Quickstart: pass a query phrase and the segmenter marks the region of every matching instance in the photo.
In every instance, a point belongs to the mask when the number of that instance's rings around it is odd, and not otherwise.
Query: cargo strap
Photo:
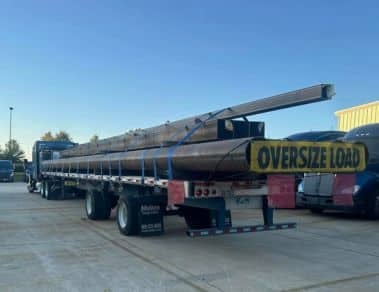
[[[176,149],[190,138],[197,130],[205,125],[205,123],[214,118],[221,113],[228,109],[229,108],[225,108],[210,114],[205,120],[201,121],[201,119],[198,124],[193,127],[182,139],[168,149],[168,179],[171,180],[173,179],[172,158],[173,155]]]
[[[141,160],[141,184],[144,184],[145,172],[145,159],[144,161],[146,151],[148,150],[146,149],[142,151]]]
[[[162,149],[164,145],[165,144],[161,143],[159,148],[155,150],[154,154],[153,155],[153,164],[154,180],[157,181],[159,180],[157,167],[157,163],[156,159],[158,154]],[[182,133],[183,129],[181,128],[175,132],[168,140],[170,141],[174,139],[178,134]]]

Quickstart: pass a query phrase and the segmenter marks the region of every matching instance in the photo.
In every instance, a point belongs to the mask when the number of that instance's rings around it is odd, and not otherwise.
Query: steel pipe
[[[62,157],[67,157],[89,155],[108,152],[118,152],[128,150],[143,149],[157,147],[163,145],[180,141],[188,132],[200,122],[210,119],[199,130],[195,132],[187,142],[194,143],[215,140],[218,138],[217,133],[217,119],[233,119],[276,110],[330,99],[334,94],[334,86],[330,84],[321,84],[318,85],[266,98],[245,103],[222,110],[195,116],[173,122],[170,122],[157,126],[105,139],[102,139],[95,143],[84,143],[73,148],[62,151]]]
[[[207,172],[211,173],[236,172],[247,172],[249,169],[249,159],[250,143],[251,139],[236,139],[178,146],[172,154],[172,164],[174,171],[183,172]],[[105,154],[57,159],[53,160],[43,161],[42,166],[44,171],[53,170],[59,170],[84,173],[88,171],[91,173],[101,173],[105,174],[118,172],[120,164],[121,172],[136,171],[141,171],[144,162],[144,169],[151,173],[154,169],[154,161],[156,161],[157,170],[160,175],[164,175],[168,168],[168,164],[170,147],[157,148]]]

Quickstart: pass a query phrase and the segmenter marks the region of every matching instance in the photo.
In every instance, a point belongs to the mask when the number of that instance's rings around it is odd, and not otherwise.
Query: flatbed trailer
[[[85,205],[88,218],[94,220],[104,220],[109,218],[112,209],[117,207],[116,220],[121,233],[127,235],[155,235],[164,233],[164,216],[176,215],[183,216],[188,226],[187,235],[192,237],[236,233],[265,231],[295,228],[296,222],[273,223],[273,211],[282,198],[295,193],[294,173],[322,171],[339,172],[350,172],[359,171],[365,168],[367,159],[365,145],[358,143],[324,142],[298,142],[274,140],[251,140],[249,155],[250,167],[249,176],[235,180],[227,179],[208,180],[188,179],[158,179],[154,176],[136,175],[124,175],[121,168],[115,169],[103,167],[101,159],[97,168],[94,162],[84,173],[77,162],[75,168],[69,159],[43,161],[42,166],[41,195],[48,199],[64,197],[66,193],[85,193]],[[237,208],[262,209],[263,223],[258,225],[232,226],[231,210]],[[304,157],[288,154],[290,149],[307,153]],[[342,161],[338,153],[344,153],[344,158],[349,153],[356,153],[349,160]],[[270,154],[280,153],[277,159],[281,161],[276,165],[273,156],[269,158]]]
[[[247,115],[330,99],[334,92],[334,86],[321,84],[311,87],[236,106],[128,134],[101,140],[96,143],[87,143],[63,149],[55,160],[53,155],[48,159],[41,161],[40,171],[37,175],[42,197],[49,199],[58,199],[73,195],[84,195],[87,217],[92,220],[104,220],[110,217],[112,209],[117,209],[116,214],[117,225],[121,233],[127,235],[158,235],[164,233],[164,216],[178,215],[184,217],[188,227],[187,233],[190,237],[287,229],[296,227],[295,222],[274,223],[273,216],[274,210],[288,194],[295,194],[295,174],[311,172],[353,172],[365,169],[367,159],[365,145],[353,143],[313,142],[269,140],[264,138],[264,123],[247,121]],[[236,208],[261,209],[263,219],[260,225],[233,226],[231,211]],[[232,119],[243,117],[243,121]]]

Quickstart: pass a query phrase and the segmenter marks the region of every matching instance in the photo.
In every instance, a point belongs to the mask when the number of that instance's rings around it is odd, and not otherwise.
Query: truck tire
[[[365,211],[366,215],[367,218],[373,220],[379,219],[379,192],[378,190],[368,196],[366,203]]]
[[[27,189],[29,193],[33,193],[35,189],[35,183],[34,181],[30,179],[30,181],[27,186]]]
[[[46,199],[49,200],[56,200],[61,198],[62,196],[62,182],[58,181],[55,181],[47,180],[44,182],[46,182],[44,194]]]
[[[209,209],[197,208],[185,208],[184,211],[184,215],[185,221],[187,225],[190,229],[198,229],[211,228],[212,226],[212,219],[211,212]]]
[[[47,200],[51,200],[53,198],[52,189],[51,191],[52,183],[48,181],[45,181],[45,192],[44,196]]]
[[[120,233],[121,233],[128,236],[130,235],[134,235],[138,233],[138,214],[136,208],[133,208],[132,204],[130,199],[126,197],[121,197],[118,204],[117,209],[117,223]]]
[[[85,200],[85,205],[87,217],[92,220],[104,220],[109,218],[110,217],[111,209],[110,199],[101,192],[96,190],[91,190],[87,192]]]
[[[41,183],[41,187],[40,192],[42,198],[45,198],[46,197],[46,193],[47,181],[43,180]]]

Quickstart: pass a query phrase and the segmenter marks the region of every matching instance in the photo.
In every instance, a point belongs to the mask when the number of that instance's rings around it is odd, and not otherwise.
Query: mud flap
[[[138,205],[139,209],[138,216],[139,228],[138,228],[140,236],[146,236],[161,235],[164,231],[164,227],[163,216],[165,209],[167,199],[163,196],[155,195],[150,196],[143,196],[138,199]]]

